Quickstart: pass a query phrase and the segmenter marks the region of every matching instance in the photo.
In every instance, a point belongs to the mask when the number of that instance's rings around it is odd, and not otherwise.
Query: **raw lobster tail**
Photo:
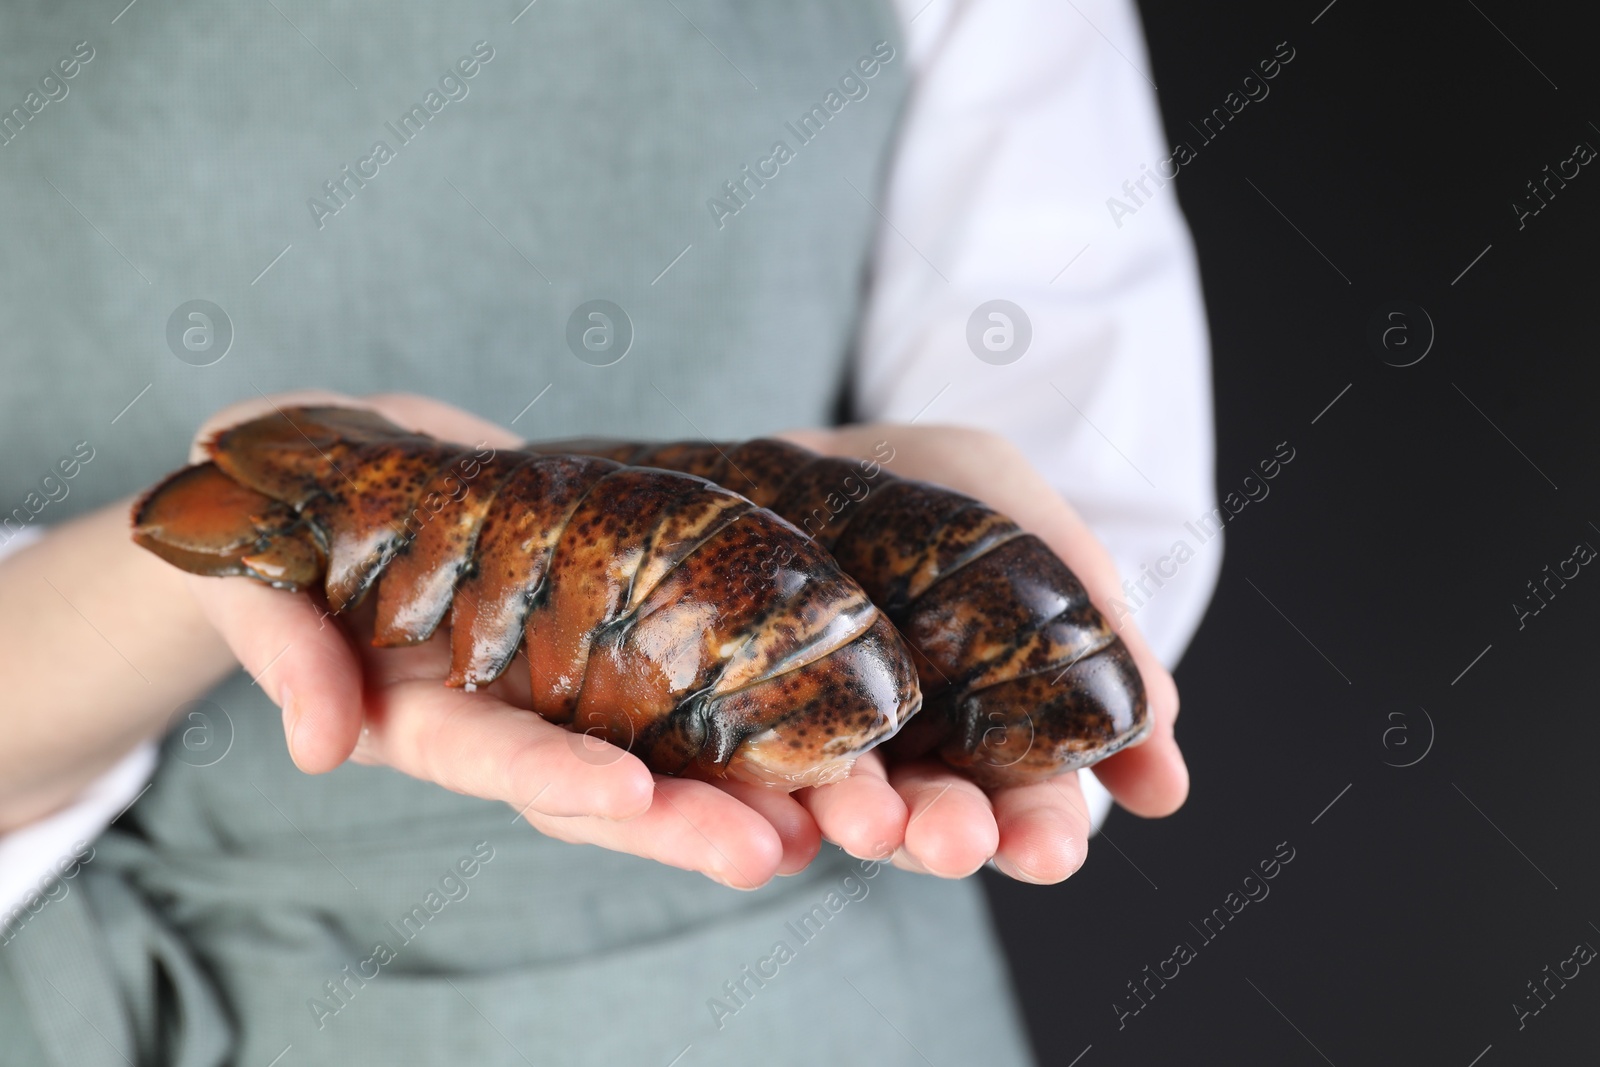
[[[446,684],[471,688],[494,681],[523,647],[530,665],[534,710],[550,721],[605,737],[663,773],[740,779],[794,788],[842,778],[857,755],[890,736],[921,706],[916,676],[900,636],[857,585],[817,546],[763,507],[698,477],[583,456],[471,449],[403,430],[367,410],[327,407],[291,408],[221,431],[209,445],[212,461],[178,471],[148,493],[133,509],[135,541],[194,574],[247,576],[292,591],[322,580],[334,611],[355,607],[376,586],[374,645],[399,646],[425,642],[449,615],[451,664]]]
[[[784,441],[758,439],[735,445],[692,442],[638,444],[595,440],[534,444],[525,447],[592,454],[624,463],[690,472],[733,489],[804,530],[831,553],[909,640],[929,707],[895,743],[894,749],[914,753],[936,749],[945,761],[987,787],[1022,784],[1096,762],[1143,737],[1150,723],[1142,681],[1126,647],[1091,603],[1081,582],[1044,543],[986,505],[946,488],[890,475],[879,462],[826,458]]]

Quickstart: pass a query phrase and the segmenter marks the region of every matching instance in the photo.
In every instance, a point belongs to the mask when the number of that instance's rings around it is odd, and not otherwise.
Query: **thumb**
[[[190,589],[205,614],[261,689],[283,709],[285,735],[292,760],[307,773],[324,773],[342,764],[355,748],[362,722],[362,680],[359,662],[348,637],[333,615],[307,595],[291,594],[239,579],[189,576]]]

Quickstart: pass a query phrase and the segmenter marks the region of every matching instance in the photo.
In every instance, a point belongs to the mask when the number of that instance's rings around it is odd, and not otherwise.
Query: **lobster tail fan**
[[[133,540],[151,552],[186,571],[207,576],[245,576],[295,592],[315,582],[323,574],[324,558],[313,532],[290,507],[235,482],[210,462],[179,470],[142,496],[133,507]]]
[[[406,431],[374,414],[338,408],[289,408],[217,433],[208,449],[219,468],[240,483],[296,508],[323,536],[328,557],[325,590],[331,608],[343,612],[359,603],[383,568],[406,541],[405,520],[437,469],[456,458],[458,450]]]

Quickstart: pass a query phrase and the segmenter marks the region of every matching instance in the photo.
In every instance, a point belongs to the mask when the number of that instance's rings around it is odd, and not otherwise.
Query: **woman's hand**
[[[827,838],[863,857],[905,816],[894,859],[897,866],[947,877],[967,876],[992,857],[1000,871],[1027,882],[1053,883],[1068,877],[1083,863],[1091,826],[1076,774],[1065,774],[1043,783],[986,791],[934,759],[886,764],[875,752],[858,761],[855,775],[841,784],[798,794]],[[1110,601],[1120,590],[1114,562],[1073,510],[1012,445],[996,435],[961,428],[863,424],[830,431],[795,431],[781,436],[827,455],[873,458],[877,444],[886,440],[895,452],[887,468],[899,476],[934,482],[981,499],[1041,538],[1075,572],[1108,620]],[[1129,621],[1117,628],[1138,666],[1147,692],[1154,727],[1144,741],[1097,764],[1095,774],[1124,808],[1147,817],[1169,815],[1184,803],[1189,775],[1173,734],[1179,699],[1173,680]]]
[[[549,723],[529,711],[528,673],[514,667],[493,685],[471,693],[441,685],[450,656],[443,636],[404,650],[371,648],[369,613],[332,617],[315,596],[293,596],[242,580],[190,577],[190,589],[238,659],[282,709],[290,756],[307,773],[326,773],[348,760],[385,765],[462,793],[506,802],[543,833],[569,842],[594,844],[695,871],[736,888],[753,888],[809,865],[825,836],[854,855],[950,877],[969,875],[991,857],[1007,873],[1032,881],[1060,881],[1081,864],[1089,828],[1076,776],[988,794],[943,765],[923,761],[889,766],[870,752],[846,781],[789,794],[737,783],[712,783],[653,775],[637,757],[619,748]],[[819,451],[864,455],[885,436],[896,446],[895,473],[934,480],[985,499],[1040,535],[1068,562],[1097,597],[1115,586],[1114,568],[1082,524],[1009,445],[970,431],[907,427],[858,428],[792,436]],[[1182,803],[1187,777],[1171,734],[1177,699],[1171,681],[1135,634],[1123,631],[1150,689],[1156,726],[1149,742],[1103,763],[1103,779],[1125,806],[1142,814],[1165,814]],[[333,403],[371,407],[403,426],[467,444],[514,447],[517,435],[445,404],[415,396],[377,396],[358,401],[326,393],[296,393],[230,407],[210,420],[199,436],[288,404]]]
[[[332,617],[316,596],[291,595],[243,580],[191,577],[188,584],[208,618],[261,687],[282,709],[288,749],[297,765],[311,774],[333,770],[346,760],[385,765],[461,793],[505,802],[548,836],[575,843],[589,843],[697,871],[732,887],[753,888],[810,864],[821,844],[816,822],[794,796],[750,786],[654,776],[637,757],[619,748],[549,723],[529,711],[528,672],[522,661],[492,685],[472,693],[443,686],[450,655],[444,634],[413,648],[371,648],[370,609]],[[381,396],[358,400],[326,393],[295,393],[229,407],[209,420],[197,439],[195,459],[203,458],[197,443],[224,427],[290,404],[332,403],[373,408],[400,425],[466,444],[512,447],[518,436],[445,404],[415,396]]]

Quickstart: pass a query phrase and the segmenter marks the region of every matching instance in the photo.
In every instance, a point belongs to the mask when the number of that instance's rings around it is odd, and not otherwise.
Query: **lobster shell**
[[[759,782],[791,789],[839,779],[859,754],[893,735],[921,706],[916,674],[901,637],[858,585],[817,545],[766,509],[700,477],[587,456],[472,449],[404,430],[368,410],[298,406],[221,430],[207,445],[212,461],[181,469],[148,492],[133,508],[134,541],[188,572],[215,576],[242,575],[294,592],[322,583],[331,609],[348,612],[376,588],[374,645],[390,647],[423,643],[448,619],[452,662],[445,684],[472,688],[495,681],[521,649],[529,661],[534,710],[551,722],[598,735],[633,752],[659,773]]]
[[[894,476],[878,462],[825,457],[778,439],[756,439],[739,444],[702,442],[637,443],[589,439],[529,444],[524,447],[601,456],[615,461],[693,473],[734,490],[806,531],[855,579],[909,641],[928,706],[890,748],[911,755],[936,750],[944,761],[987,788],[1026,784],[1097,762],[1144,737],[1151,726],[1145,690],[1128,649],[1091,602],[1080,580],[1041,540],[983,503],[944,487]]]

